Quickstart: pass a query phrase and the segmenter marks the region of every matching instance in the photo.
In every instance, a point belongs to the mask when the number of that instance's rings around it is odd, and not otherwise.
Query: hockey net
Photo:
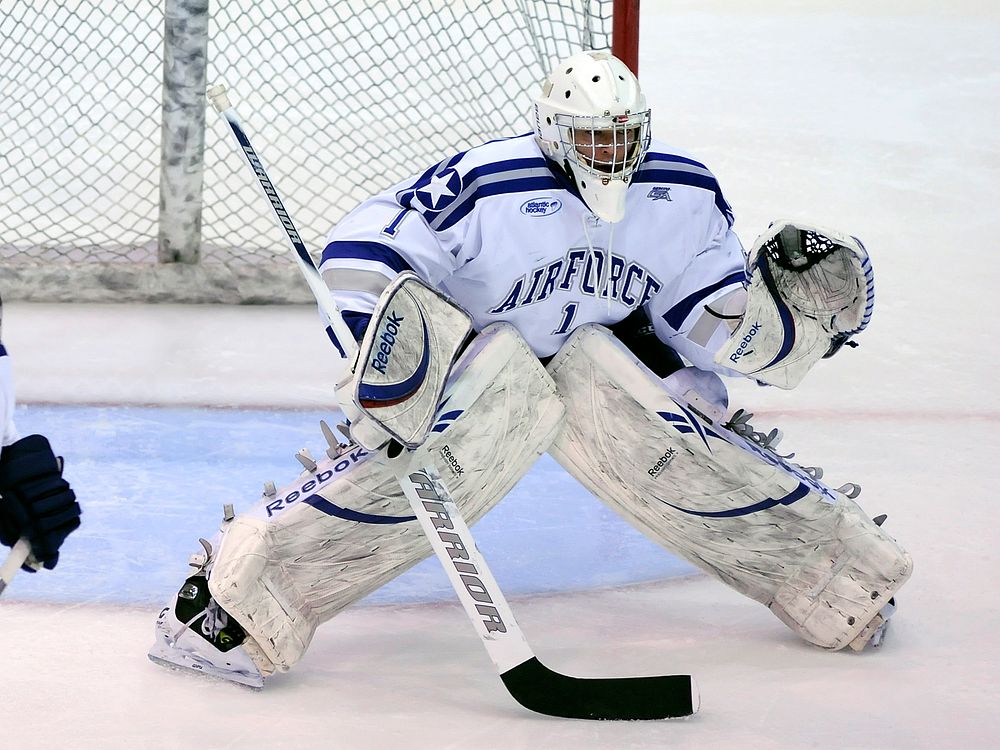
[[[244,4],[219,0],[150,0],[134,3],[51,0],[5,2],[0,19],[0,84],[5,110],[0,145],[0,281],[5,299],[66,301],[295,302],[309,300],[267,206],[220,123],[208,116],[201,135],[179,128],[184,139],[204,138],[204,158],[191,168],[195,210],[179,216],[164,213],[160,179],[175,154],[164,148],[166,68],[173,67],[171,13],[203,12],[207,19],[206,81],[226,84],[308,248],[318,253],[330,228],[362,199],[452,153],[492,138],[527,132],[529,102],[549,65],[578,49],[610,49],[614,0],[500,0],[453,2],[426,0],[256,0]],[[163,234],[179,229],[195,239],[184,257],[163,253]]]

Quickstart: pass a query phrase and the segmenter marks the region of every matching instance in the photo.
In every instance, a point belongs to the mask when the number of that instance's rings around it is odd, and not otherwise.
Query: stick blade
[[[501,674],[501,679],[513,698],[526,708],[542,714],[566,718],[598,720],[651,720],[688,717],[698,711],[700,701],[696,684],[690,675],[584,679],[563,675],[548,668],[536,658],[536,656]]]

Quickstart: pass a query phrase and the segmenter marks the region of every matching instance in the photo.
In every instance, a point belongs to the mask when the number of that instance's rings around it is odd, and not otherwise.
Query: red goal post
[[[612,53],[626,64],[635,75],[639,75],[638,57],[639,43],[639,22],[640,0],[615,0],[612,17]]]

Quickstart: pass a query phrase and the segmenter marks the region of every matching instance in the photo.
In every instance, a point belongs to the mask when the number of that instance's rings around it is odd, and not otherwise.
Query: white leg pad
[[[210,591],[221,607],[241,624],[280,671],[288,670],[306,651],[317,626],[431,554],[431,548],[381,453],[368,453],[355,446],[335,458],[319,461],[317,467],[228,523],[209,578]],[[486,329],[456,363],[425,447],[469,523],[477,521],[506,494],[550,444],[559,427],[563,408],[552,380],[513,327],[499,323]]]
[[[566,413],[561,432],[549,451],[564,468],[623,517],[653,539],[748,596],[764,604],[803,639],[825,648],[839,649],[851,642],[909,576],[912,564],[908,555],[849,499],[813,479],[808,473],[747,441],[700,413],[683,398],[670,396],[665,386],[604,328],[585,325],[572,335],[548,367],[563,397]]]

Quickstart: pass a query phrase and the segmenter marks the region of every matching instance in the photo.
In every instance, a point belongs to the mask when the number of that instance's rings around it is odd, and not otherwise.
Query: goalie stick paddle
[[[523,706],[538,713],[567,718],[619,720],[660,719],[689,716],[699,709],[697,688],[690,675],[585,679],[564,675],[547,668],[535,657],[451,496],[421,450],[407,451],[393,441],[386,452],[395,463],[395,476],[432,547],[512,697]],[[209,87],[207,94],[215,109],[227,122],[295,252],[297,262],[325,318],[340,343],[341,354],[348,362],[356,355],[358,347],[298,233],[228,99],[224,85]]]

